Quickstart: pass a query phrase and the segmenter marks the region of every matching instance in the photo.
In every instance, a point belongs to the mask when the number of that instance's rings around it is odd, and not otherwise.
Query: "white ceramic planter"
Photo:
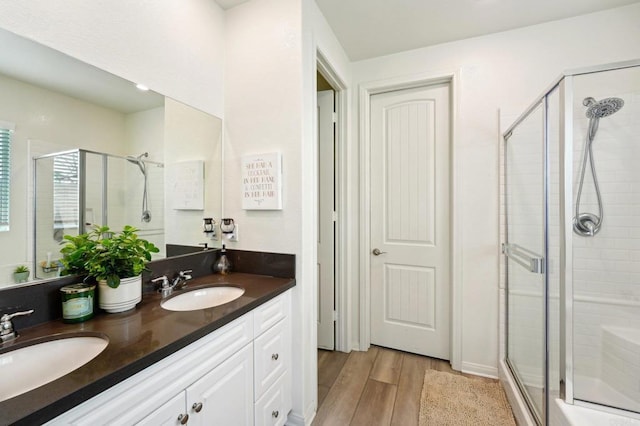
[[[139,276],[121,279],[120,285],[115,289],[108,286],[105,280],[100,280],[98,284],[99,292],[99,306],[107,312],[114,313],[123,312],[134,308],[136,304],[140,302],[142,298],[142,285],[141,274]]]

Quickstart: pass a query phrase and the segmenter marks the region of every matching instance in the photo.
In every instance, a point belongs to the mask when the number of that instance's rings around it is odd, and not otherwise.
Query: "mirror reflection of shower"
[[[624,105],[624,101],[619,98],[608,98],[597,101],[593,97],[588,97],[583,100],[583,104],[587,109],[585,114],[589,121],[587,134],[584,147],[580,173],[579,187],[577,193],[575,208],[575,215],[573,219],[573,229],[576,234],[587,237],[592,237],[596,235],[601,228],[604,217],[604,212],[599,185],[596,173],[592,147],[598,128],[600,118],[609,116],[620,110]],[[580,211],[580,205],[587,163],[589,163],[598,205],[598,214]]]
[[[53,152],[33,157],[33,253],[35,278],[52,278],[58,271],[57,266],[53,268],[40,266],[49,264],[47,253],[59,253],[59,244],[64,235],[77,235],[87,232],[95,225],[119,229],[128,224],[137,225],[137,234],[159,246],[164,246],[164,163],[152,160],[153,152],[136,157],[129,157],[80,149]],[[35,152],[53,150],[54,144],[34,141]],[[141,217],[140,204],[140,195],[145,195],[143,209],[148,212]],[[143,194],[143,183],[146,189]]]
[[[148,152],[145,152],[136,157],[132,156],[126,156],[126,160],[134,164],[137,164],[140,170],[143,175],[144,181],[142,203],[141,217],[141,221],[147,223],[151,221],[151,213],[148,207],[148,203],[147,194],[148,190],[147,181],[147,172],[146,165],[143,159],[149,156]]]

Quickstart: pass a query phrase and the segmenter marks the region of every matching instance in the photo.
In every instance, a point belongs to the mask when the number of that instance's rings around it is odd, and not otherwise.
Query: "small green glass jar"
[[[85,321],[93,317],[95,285],[81,283],[62,287],[60,290],[62,297],[62,305],[63,321],[67,323],[77,323]]]

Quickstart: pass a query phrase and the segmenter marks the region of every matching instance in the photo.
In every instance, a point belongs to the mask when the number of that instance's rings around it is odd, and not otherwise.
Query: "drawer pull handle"
[[[273,411],[272,413],[272,417],[277,418],[278,418],[279,414],[279,411],[275,410],[277,411]]]
[[[271,360],[277,361],[279,357],[279,354],[277,353],[273,354],[272,354],[271,358],[273,359]]]
[[[189,418],[188,414],[180,414],[177,419],[181,425],[186,425],[189,419]]]
[[[202,410],[203,406],[204,405],[200,402],[199,402],[192,404],[192,409],[197,413],[198,413]]]

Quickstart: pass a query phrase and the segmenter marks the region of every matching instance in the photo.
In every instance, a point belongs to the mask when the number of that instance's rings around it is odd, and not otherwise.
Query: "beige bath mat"
[[[421,426],[478,426],[482,425],[493,426],[516,426],[511,410],[501,385],[497,382],[490,382],[433,370],[426,370],[421,398],[419,424]]]

